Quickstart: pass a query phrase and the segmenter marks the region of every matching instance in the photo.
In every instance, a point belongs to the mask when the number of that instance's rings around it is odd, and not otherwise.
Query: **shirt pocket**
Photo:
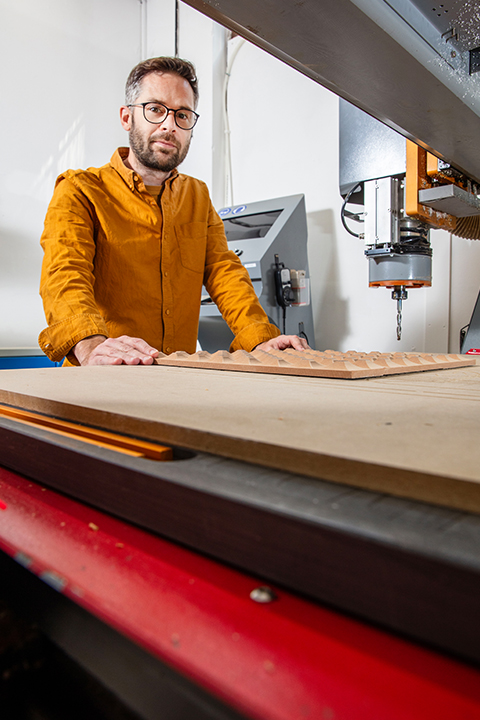
[[[206,247],[207,241],[206,224],[202,222],[193,222],[175,226],[175,232],[180,253],[180,259],[183,267],[194,272],[203,274],[205,269]]]

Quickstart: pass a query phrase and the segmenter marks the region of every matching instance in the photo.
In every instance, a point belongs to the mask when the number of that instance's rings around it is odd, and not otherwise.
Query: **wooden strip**
[[[27,425],[46,428],[50,431],[60,435],[74,437],[88,443],[122,452],[137,457],[145,457],[152,460],[173,461],[173,453],[171,448],[135,438],[131,438],[96,428],[89,427],[16,408],[0,404],[0,416],[8,417]]]

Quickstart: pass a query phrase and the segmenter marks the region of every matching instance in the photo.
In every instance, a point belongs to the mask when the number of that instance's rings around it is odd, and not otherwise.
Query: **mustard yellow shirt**
[[[128,148],[119,148],[106,166],[84,170],[70,170],[59,176],[47,214],[41,241],[44,252],[40,288],[48,326],[39,336],[39,346],[51,360],[58,361],[80,340],[94,334],[116,337],[124,334],[141,338],[157,349],[168,354],[180,350],[193,353],[196,348],[202,285],[206,288],[235,336],[230,350],[244,349],[250,351],[258,344],[280,334],[279,329],[270,323],[258,300],[248,274],[235,254],[228,249],[222,222],[212,205],[206,185],[201,181],[174,171],[165,182],[157,203],[136,173],[125,166],[123,159],[128,155]]]

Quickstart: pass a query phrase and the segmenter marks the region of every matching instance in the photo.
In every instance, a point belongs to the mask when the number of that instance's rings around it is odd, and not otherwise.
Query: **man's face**
[[[189,147],[192,134],[192,130],[183,130],[175,124],[174,115],[171,111],[161,124],[152,124],[145,120],[141,106],[129,108],[131,115],[128,129],[131,150],[142,165],[150,169],[169,172],[178,166],[186,157]],[[194,110],[194,95],[188,81],[175,74],[169,73],[151,73],[143,79],[140,93],[134,104],[149,102],[161,102],[169,108]]]

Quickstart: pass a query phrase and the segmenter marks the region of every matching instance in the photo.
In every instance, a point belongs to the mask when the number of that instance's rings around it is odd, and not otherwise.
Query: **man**
[[[202,284],[206,287],[235,336],[230,350],[305,348],[307,342],[295,336],[281,336],[277,327],[269,323],[246,272],[238,258],[228,248],[222,222],[212,206],[205,184],[176,170],[187,154],[197,116],[198,85],[193,65],[177,58],[155,58],[136,65],[126,83],[126,103],[120,110],[121,125],[129,134],[130,148],[119,148],[106,166],[81,171],[68,171],[59,177],[47,215],[41,241],[45,253],[40,288],[49,327],[38,336],[41,349],[54,361],[66,356],[65,365],[120,364],[151,364],[160,351],[170,353],[179,350],[195,353]]]

